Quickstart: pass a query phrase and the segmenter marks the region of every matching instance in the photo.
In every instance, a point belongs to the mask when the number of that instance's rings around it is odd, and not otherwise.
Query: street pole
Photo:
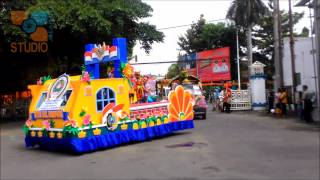
[[[279,28],[281,28],[281,25],[279,21],[279,0],[273,0],[274,2],[273,19],[274,23],[273,24],[274,42],[274,62],[275,70],[274,87],[274,91],[277,92],[277,89],[281,87],[282,87],[283,82],[282,77],[282,64],[280,56],[281,56],[281,53],[280,48],[281,50],[280,37]]]
[[[239,45],[238,34],[238,30],[236,27],[236,38],[237,52],[237,70],[238,74],[237,72],[238,80],[238,89],[241,90],[241,86],[240,71],[240,67],[239,52]]]
[[[315,90],[316,96],[318,100],[319,98],[318,87],[317,85],[319,76],[317,76],[317,68],[316,55],[315,42],[314,44],[315,37],[314,39],[313,34],[312,32],[314,27],[313,26],[312,16],[311,11],[312,5],[309,3],[308,7],[309,9],[310,27],[311,40],[312,45],[312,49],[311,53],[312,52],[314,71]],[[319,101],[315,102],[317,103],[318,111],[319,109]]]
[[[294,43],[293,30],[292,13],[291,0],[289,0],[289,21],[290,37],[290,51],[291,59],[292,75],[292,90],[293,100],[293,104],[295,104],[296,85],[295,70],[295,56]]]
[[[319,0],[315,0],[313,1],[314,5],[314,10],[315,22],[315,28],[316,42],[317,60],[318,71],[317,75],[318,79],[318,89],[320,92],[320,2]],[[318,120],[320,120],[320,98],[318,93]]]

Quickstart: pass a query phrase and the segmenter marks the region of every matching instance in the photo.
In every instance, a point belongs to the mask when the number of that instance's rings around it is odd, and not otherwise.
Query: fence
[[[251,94],[249,90],[239,90],[241,91],[235,90],[233,90],[231,91],[232,95],[231,106],[231,110],[251,110]]]

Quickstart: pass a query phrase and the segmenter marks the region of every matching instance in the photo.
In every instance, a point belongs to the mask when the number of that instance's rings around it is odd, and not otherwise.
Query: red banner
[[[198,76],[201,82],[209,82],[216,81],[229,80],[231,79],[230,74],[230,48],[228,47],[223,47],[225,48],[220,48],[212,50],[208,50],[200,52],[197,53],[196,58],[196,65],[197,69],[195,68],[187,70],[189,74],[192,75]]]

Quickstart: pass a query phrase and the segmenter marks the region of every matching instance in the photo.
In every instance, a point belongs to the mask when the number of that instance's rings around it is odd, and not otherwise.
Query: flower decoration
[[[81,77],[81,81],[84,82],[88,82],[86,83],[90,84],[90,76],[88,72],[89,71],[84,71],[83,75]]]
[[[100,135],[101,133],[101,129],[97,128],[96,127],[93,131],[94,135]]]
[[[44,120],[42,123],[43,125],[43,129],[48,130],[49,130],[50,126],[50,124],[48,120]]]
[[[137,122],[133,123],[132,129],[133,128],[135,130],[139,129],[139,125]]]
[[[161,119],[165,125],[166,124],[169,123],[169,120],[167,115],[163,115],[161,118]]]
[[[91,115],[87,114],[89,115],[85,115],[83,121],[83,126],[90,126],[88,127],[92,128],[92,122],[90,118],[91,118]]]
[[[64,123],[63,134],[66,135],[67,133],[71,134],[75,136],[78,135],[79,131],[77,126],[77,122],[74,120],[70,120]]]
[[[85,116],[87,111],[88,111],[88,108],[84,106],[82,106],[79,116],[81,117]]]
[[[28,119],[25,124],[28,128],[32,127],[32,121],[29,119]]]
[[[73,127],[77,127],[77,122],[74,120],[70,120],[70,125]]]
[[[63,134],[60,132],[57,133],[57,138],[60,139],[63,137]]]
[[[133,76],[134,72],[134,69],[128,62],[124,67],[122,72],[123,74],[126,78],[131,78]]]
[[[185,91],[181,85],[177,86],[175,90],[170,92],[169,95],[169,103],[170,103],[168,107],[169,117],[169,121],[172,122],[184,120],[189,120],[193,118],[193,107],[191,101],[191,94],[189,91]]]
[[[155,126],[155,125],[154,121],[149,121],[149,126],[151,127]]]
[[[92,121],[90,119],[91,115],[85,115],[84,120],[83,118],[83,123],[85,126],[90,125],[88,124]]]
[[[54,138],[55,136],[55,134],[52,130],[49,134],[50,139],[51,138]]]
[[[128,129],[128,125],[125,123],[124,122],[121,126],[121,130],[127,130]]]
[[[42,137],[43,136],[43,132],[42,131],[38,131],[38,133],[37,131],[38,137]]]
[[[42,85],[43,83],[41,79],[41,78],[37,80],[37,85]]]
[[[37,81],[37,85],[41,85],[45,84],[46,81],[51,80],[51,76],[49,74],[48,76],[44,76],[39,78]]]
[[[159,118],[157,118],[156,123],[156,125],[161,125],[162,123],[161,119]]]
[[[79,138],[83,138],[86,137],[86,132],[84,131],[80,131],[78,135]]]

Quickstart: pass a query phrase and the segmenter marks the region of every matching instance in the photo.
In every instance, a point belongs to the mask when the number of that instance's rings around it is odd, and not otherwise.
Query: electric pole
[[[315,27],[316,45],[317,57],[318,75],[317,73],[318,81],[318,89],[320,92],[320,0],[314,0],[313,2],[314,7]],[[318,96],[318,120],[320,120],[320,102],[319,93]]]
[[[289,21],[290,37],[290,51],[291,59],[292,75],[292,90],[293,100],[293,104],[295,104],[295,98],[296,86],[295,69],[295,56],[294,43],[293,30],[292,13],[291,0],[289,0]]]
[[[274,64],[275,68],[274,85],[274,91],[276,92],[278,88],[282,87],[283,83],[282,65],[281,56],[281,41],[280,34],[281,26],[281,22],[279,22],[279,12],[280,14],[279,7],[279,0],[273,0],[274,7],[273,12],[273,17],[274,25],[273,23],[274,35]]]

